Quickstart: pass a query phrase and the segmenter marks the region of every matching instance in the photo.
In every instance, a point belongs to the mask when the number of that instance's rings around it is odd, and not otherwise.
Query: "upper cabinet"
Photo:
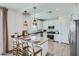
[[[72,14],[72,19],[75,20],[79,20],[79,5],[73,9]]]

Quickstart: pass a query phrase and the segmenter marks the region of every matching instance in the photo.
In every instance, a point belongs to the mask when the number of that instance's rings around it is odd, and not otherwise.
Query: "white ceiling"
[[[32,17],[33,15],[33,8],[34,6],[37,7],[36,12],[36,18],[43,19],[50,19],[60,16],[68,15],[71,14],[71,13],[75,6],[77,6],[77,4],[69,3],[0,3],[0,7],[1,6],[13,9],[17,10],[21,12],[24,12],[22,11],[27,10],[31,15]],[[48,11],[52,11],[52,13],[48,13]]]

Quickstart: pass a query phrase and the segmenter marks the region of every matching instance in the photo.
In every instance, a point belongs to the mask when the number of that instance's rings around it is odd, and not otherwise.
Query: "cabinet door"
[[[75,8],[73,12],[72,19],[75,20],[79,20],[79,8]]]

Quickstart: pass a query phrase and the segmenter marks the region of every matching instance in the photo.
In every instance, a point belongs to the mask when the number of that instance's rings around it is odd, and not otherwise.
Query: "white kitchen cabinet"
[[[73,11],[72,16],[72,20],[79,20],[79,8],[75,8]]]

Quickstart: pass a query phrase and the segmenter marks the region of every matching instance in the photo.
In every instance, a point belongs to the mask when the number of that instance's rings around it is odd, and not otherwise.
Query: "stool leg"
[[[41,51],[41,57],[42,55],[42,49]]]

